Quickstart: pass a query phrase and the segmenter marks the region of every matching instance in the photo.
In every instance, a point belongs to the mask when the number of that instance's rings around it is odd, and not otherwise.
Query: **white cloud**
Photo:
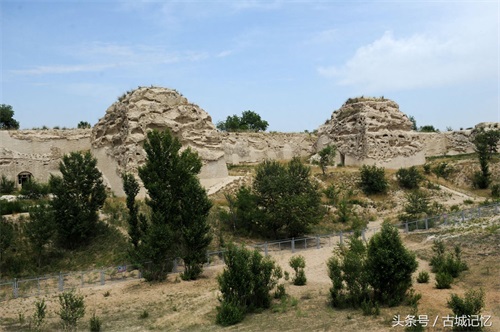
[[[393,32],[387,31],[381,37],[369,44],[358,48],[350,59],[341,65],[321,66],[317,68],[318,73],[323,76],[335,79],[339,85],[355,86],[361,90],[369,92],[381,92],[419,88],[436,87],[483,79],[497,75],[498,61],[498,28],[496,20],[492,20],[490,15],[489,19],[475,17],[468,19],[456,19],[440,26],[433,25],[432,32],[417,33],[404,37],[395,37]]]
[[[42,66],[38,66],[34,68],[30,69],[20,70],[12,70],[11,72],[15,74],[28,75],[34,75],[57,74],[65,74],[83,72],[91,72],[100,71],[111,68],[116,66],[112,64],[84,64],[82,65],[64,65]]]

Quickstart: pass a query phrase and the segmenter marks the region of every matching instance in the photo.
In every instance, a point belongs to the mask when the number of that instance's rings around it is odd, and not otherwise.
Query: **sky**
[[[418,126],[431,125],[442,130],[471,127],[480,122],[500,121],[500,1],[403,1],[259,1],[255,0],[225,1],[66,0],[62,1],[34,0],[0,0],[0,43],[1,59],[0,103],[11,105],[22,129],[45,126],[76,127],[79,121],[86,121],[94,125],[123,93],[141,86],[158,86],[176,89],[211,115],[214,123],[247,110],[255,111],[268,121],[270,131],[297,132],[317,129],[350,97],[364,96],[385,97],[398,103],[401,111],[415,118]]]

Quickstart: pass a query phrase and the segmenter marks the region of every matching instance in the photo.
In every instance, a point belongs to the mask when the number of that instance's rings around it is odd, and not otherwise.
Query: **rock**
[[[332,144],[337,147],[337,162],[347,165],[375,164],[383,167],[396,168],[424,164],[425,160],[423,145],[419,142],[417,133],[411,130],[412,124],[407,115],[401,112],[396,102],[383,98],[357,98],[348,100],[340,109],[333,112],[331,119],[318,129],[318,139],[315,146],[317,152],[327,145]]]
[[[203,164],[199,179],[224,178],[228,176],[220,135],[213,124],[210,116],[198,106],[189,102],[188,100],[175,90],[158,87],[141,87],[126,94],[108,108],[104,117],[100,119],[93,129],[91,139],[93,152],[99,156],[105,155],[116,164],[114,170],[101,166],[101,170],[110,182],[116,182],[123,172],[130,172],[137,175],[137,169],[145,162],[146,156],[143,146],[147,136],[147,132],[154,129],[161,130],[169,129],[175,137],[179,139],[185,149],[189,147],[198,152]],[[110,183],[113,188],[118,185]]]

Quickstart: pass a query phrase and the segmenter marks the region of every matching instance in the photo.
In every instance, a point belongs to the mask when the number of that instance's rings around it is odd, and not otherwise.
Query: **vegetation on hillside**
[[[262,119],[259,114],[249,110],[242,112],[242,116],[235,115],[227,117],[225,121],[219,121],[216,126],[219,130],[224,131],[230,132],[247,131],[257,132],[261,131],[265,131],[269,126],[268,122]]]

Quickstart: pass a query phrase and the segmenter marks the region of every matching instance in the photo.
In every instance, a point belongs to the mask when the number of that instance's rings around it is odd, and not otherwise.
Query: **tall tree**
[[[11,223],[7,221],[4,217],[1,217],[0,222],[0,278],[3,271],[3,262],[6,253],[11,247],[14,242],[14,228]]]
[[[64,156],[59,168],[62,176],[51,176],[49,183],[54,196],[51,202],[51,205],[54,211],[54,219],[57,227],[57,231],[60,245],[66,248],[73,249],[89,242],[95,234],[96,228],[98,221],[98,211],[103,205],[106,198],[105,186],[103,185],[102,174],[97,168],[97,160],[88,152],[74,152]]]
[[[234,132],[237,131],[252,131],[256,132],[261,131],[265,131],[269,125],[267,121],[263,120],[260,115],[252,111],[248,110],[243,112],[241,117],[236,115],[228,116],[225,121],[219,121],[217,124],[217,128],[222,131]]]
[[[137,249],[141,236],[141,231],[139,223],[139,219],[138,208],[136,204],[135,199],[139,191],[139,185],[135,177],[131,174],[127,173],[122,175],[123,184],[123,188],[125,192],[126,196],[126,204],[129,211],[128,221],[129,225],[128,233],[130,238],[130,241],[135,249]]]
[[[322,171],[322,174],[325,175],[326,173],[326,167],[332,164],[336,155],[336,150],[334,146],[328,145],[318,152],[319,158],[320,156],[318,163]]]
[[[14,114],[14,112],[11,105],[1,104],[0,105],[0,130],[19,129],[19,122],[17,121],[13,118]]]
[[[210,242],[209,229],[207,218],[211,205],[206,193],[199,183],[196,175],[200,172],[202,164],[198,155],[189,148],[182,151],[180,142],[169,131],[159,132],[155,130],[148,133],[148,138],[144,145],[147,156],[146,163],[139,170],[139,175],[148,193],[149,198],[147,202],[152,212],[149,226],[141,241],[139,248],[140,256],[145,260],[150,260],[152,264],[148,272],[150,280],[160,280],[164,279],[169,268],[169,260],[179,256],[183,259],[186,269],[183,275],[184,279],[194,279],[201,273],[207,247]]]
[[[486,131],[481,128],[475,135],[473,141],[480,165],[480,171],[475,173],[473,181],[474,186],[481,189],[487,189],[491,181],[491,174],[489,170],[489,162],[493,154],[497,152],[497,146],[500,139],[500,130],[490,130]]]

